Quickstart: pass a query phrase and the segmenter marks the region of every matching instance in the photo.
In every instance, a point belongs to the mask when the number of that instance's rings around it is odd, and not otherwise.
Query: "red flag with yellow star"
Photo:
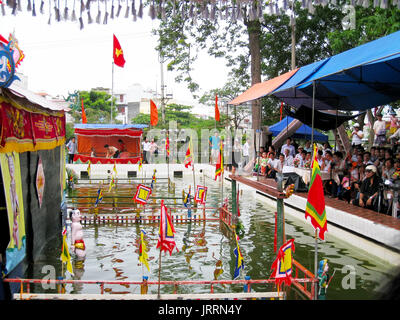
[[[113,56],[114,62],[117,66],[122,67],[124,67],[125,61],[123,51],[118,40],[114,34],[113,36]]]

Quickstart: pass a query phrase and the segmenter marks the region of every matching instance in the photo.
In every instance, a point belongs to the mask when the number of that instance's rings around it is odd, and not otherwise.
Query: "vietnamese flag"
[[[113,36],[113,59],[115,64],[120,67],[124,67],[125,61],[123,53],[123,51],[118,40],[114,34]]]
[[[84,106],[83,99],[81,99],[82,111],[82,124],[86,124],[87,122],[86,114],[85,111]]]
[[[216,121],[220,121],[220,115],[218,105],[218,97],[216,94],[215,101],[215,119]]]
[[[319,233],[318,235],[320,239],[324,240],[324,234],[327,230],[327,219],[325,207],[325,202],[323,186],[322,181],[320,174],[320,169],[316,157],[317,149],[314,143],[314,151],[312,167],[312,174],[306,206],[305,214],[305,218],[310,217],[312,225],[315,229],[319,229]]]
[[[156,106],[154,102],[150,99],[150,122],[151,126],[156,126],[158,122],[158,111]]]

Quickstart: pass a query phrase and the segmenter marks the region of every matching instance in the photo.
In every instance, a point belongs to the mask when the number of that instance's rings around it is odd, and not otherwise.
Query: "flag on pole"
[[[97,207],[97,206],[103,199],[103,194],[101,188],[99,188],[97,192],[97,197],[95,203],[95,207]]]
[[[115,180],[113,175],[112,178],[113,179],[111,179],[108,192],[110,192],[113,187],[115,187]]]
[[[88,163],[87,172],[88,172],[88,176],[90,177],[91,171],[91,162],[89,159]]]
[[[153,176],[152,175],[151,189],[155,188],[154,187],[154,183],[156,182],[156,169],[154,169]]]
[[[139,261],[144,265],[145,265],[149,272],[150,270],[148,262],[148,256],[147,252],[146,243],[144,239],[144,234],[146,234],[145,231],[141,230],[141,237],[139,247]]]
[[[310,217],[311,219],[311,223],[315,229],[319,229],[319,233],[318,235],[320,239],[324,240],[324,234],[327,230],[327,219],[326,215],[324,193],[322,181],[320,173],[320,168],[316,157],[317,151],[316,145],[314,143],[314,153],[312,165],[312,177],[310,183],[309,191],[307,200],[305,214],[305,218]]]
[[[239,238],[236,233],[235,231],[234,234],[236,243],[236,247],[234,250],[234,254],[236,257],[234,275],[234,279],[236,279],[240,274],[240,270],[243,269],[244,269],[244,260],[240,250],[239,244],[238,242]]]
[[[124,67],[125,61],[123,51],[119,42],[115,35],[113,35],[113,59],[115,64],[120,67]]]
[[[116,162],[114,162],[113,170],[115,173],[115,175],[117,175]]]
[[[67,265],[67,271],[72,275],[74,275],[72,266],[71,261],[71,259],[69,251],[67,242],[67,238],[66,233],[67,235],[66,227],[64,227],[62,233],[63,240],[62,241],[62,247],[60,259],[61,259],[62,263],[66,263]]]
[[[138,168],[139,172],[142,168],[142,158],[140,158]]]
[[[169,136],[167,135],[165,143],[166,154],[168,158],[170,155],[170,145]]]
[[[81,100],[82,116],[82,124],[86,124],[87,122],[86,114],[85,112],[83,100],[82,98]]]
[[[278,252],[276,260],[272,263],[271,269],[273,272],[271,275],[271,277],[275,278],[275,282],[278,286],[284,281],[287,285],[291,285],[292,267],[292,254],[295,250],[294,239],[290,239],[284,244],[280,248]]]
[[[161,252],[164,251],[168,251],[171,255],[174,248],[178,250],[174,238],[175,230],[173,226],[171,217],[168,215],[166,206],[164,204],[164,200],[161,200],[161,212],[160,216],[159,235],[158,243],[156,248],[160,248]]]
[[[280,111],[280,121],[282,121],[283,111],[283,101],[281,102]]]
[[[151,126],[156,126],[158,122],[158,112],[156,104],[150,98],[150,122]]]
[[[193,167],[193,163],[192,146],[191,138],[190,138],[188,146],[185,157],[184,162],[186,168],[189,168],[187,167],[191,166]]]
[[[218,176],[222,176],[223,170],[224,172],[223,157],[223,143],[224,142],[220,141],[220,149],[218,161],[216,164],[215,179],[216,181]]]
[[[215,119],[216,121],[220,121],[220,115],[218,105],[218,97],[216,93],[215,102]]]

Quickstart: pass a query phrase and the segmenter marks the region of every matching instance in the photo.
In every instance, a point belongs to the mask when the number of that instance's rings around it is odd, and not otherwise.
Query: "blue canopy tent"
[[[304,66],[290,79],[271,93],[293,107],[308,106],[316,109],[361,110],[365,110],[392,102],[400,99],[400,31],[389,35],[323,60]]]
[[[295,119],[289,116],[283,119],[279,122],[269,127],[269,131],[271,132],[273,136],[276,136],[281,132],[287,129],[287,126]],[[311,140],[312,130],[312,128],[304,124],[292,135],[292,138],[297,139],[302,139]],[[316,130],[314,130],[314,140],[316,141],[323,142],[328,141],[328,136],[323,134]]]

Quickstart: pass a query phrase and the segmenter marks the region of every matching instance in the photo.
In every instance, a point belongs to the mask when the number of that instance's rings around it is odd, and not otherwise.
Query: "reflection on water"
[[[122,280],[141,281],[143,276],[148,276],[149,281],[158,281],[159,252],[156,248],[158,236],[158,225],[90,225],[84,228],[84,238],[87,249],[86,259],[81,265],[74,263],[74,276],[66,275],[66,279],[99,280]],[[235,241],[226,236],[226,232],[219,222],[175,224],[176,233],[175,238],[179,252],[174,251],[171,256],[167,253],[162,255],[162,265],[161,280],[196,280],[233,279],[235,259],[233,252]],[[390,272],[390,267],[364,252],[360,252],[355,248],[344,242],[328,236],[329,240],[318,244],[319,260],[328,257],[331,275],[336,270],[327,293],[327,299],[373,299],[381,282],[387,278]],[[276,256],[273,251],[274,229],[274,209],[255,199],[253,192],[243,192],[240,201],[241,218],[245,232],[239,243],[246,267],[241,273],[240,280],[247,274],[253,279],[262,279],[269,278],[271,274],[271,265]],[[314,239],[312,229],[307,225],[292,220],[287,216],[285,230],[287,239],[295,238],[294,258],[311,271],[314,272]],[[46,257],[30,270],[30,277],[43,278],[39,265],[49,264],[57,266],[57,277],[61,272],[58,249],[54,248],[46,253]],[[145,230],[149,260],[150,272],[138,262],[138,252],[141,229]],[[207,180],[208,191],[207,206],[216,206],[220,201],[220,193],[219,184]],[[140,293],[140,287],[136,285],[105,285],[104,291],[108,293]],[[99,293],[100,289],[98,285],[66,285],[66,293]],[[190,286],[179,287],[178,292],[187,292],[206,293],[210,291],[210,286]],[[219,285],[214,287],[214,292],[243,292],[243,285],[225,286]],[[352,285],[347,279],[350,271],[354,271],[355,279],[355,289],[346,289],[346,285]],[[253,285],[255,291],[266,291],[275,290],[273,286]],[[191,182],[176,179],[177,193]],[[132,188],[118,188],[118,194],[132,194]],[[292,288],[289,293],[289,298],[300,299],[300,295]],[[161,293],[172,293],[172,286],[161,286]],[[230,188],[224,187],[224,197],[231,196]],[[149,286],[149,293],[157,293],[157,286]],[[169,195],[158,187],[156,195]],[[86,194],[88,190],[78,190],[77,194]]]

